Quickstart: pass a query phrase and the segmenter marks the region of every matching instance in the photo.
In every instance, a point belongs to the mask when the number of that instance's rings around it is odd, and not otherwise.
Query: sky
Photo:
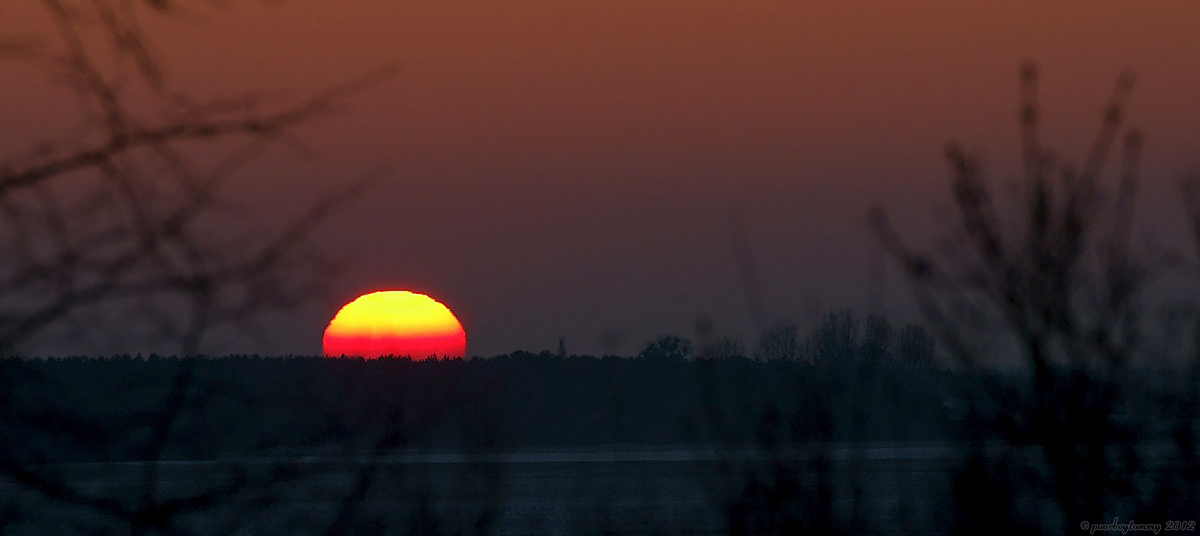
[[[868,281],[881,256],[865,224],[870,206],[882,205],[914,243],[930,243],[951,222],[943,146],[954,139],[981,155],[998,182],[1014,179],[1018,163],[1016,111],[1019,65],[1031,59],[1041,67],[1046,139],[1068,159],[1082,156],[1117,75],[1130,68],[1139,75],[1129,119],[1147,135],[1139,237],[1173,243],[1184,215],[1174,191],[1181,176],[1200,172],[1199,4],[1183,2],[1032,2],[976,3],[916,0],[897,2],[674,0],[441,2],[290,0],[203,8],[176,18],[146,17],[172,84],[204,97],[257,89],[303,95],[388,65],[399,66],[398,76],[342,104],[336,115],[306,126],[299,134],[313,154],[302,157],[281,150],[264,156],[234,192],[270,216],[283,218],[323,189],[386,165],[386,179],[320,231],[317,239],[348,265],[342,278],[330,282],[329,297],[270,321],[272,341],[225,341],[217,353],[319,354],[322,330],[339,306],[365,291],[395,288],[427,292],[455,310],[468,333],[468,354],[481,355],[556,349],[561,336],[569,352],[635,354],[650,338],[666,334],[691,335],[698,314],[712,318],[718,333],[749,339],[753,325],[737,260],[739,246],[754,260],[769,322],[809,323],[830,309],[882,310],[901,319],[912,314],[908,290],[893,267],[879,285]],[[43,80],[18,67],[0,65],[0,145],[17,147],[66,120]],[[0,6],[0,31],[13,35],[39,26],[29,5]],[[733,220],[740,221],[744,242],[734,243]]]

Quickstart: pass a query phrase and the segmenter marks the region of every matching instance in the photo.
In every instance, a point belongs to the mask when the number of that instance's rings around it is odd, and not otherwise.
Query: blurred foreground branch
[[[243,168],[274,146],[305,152],[296,130],[325,115],[347,99],[386,80],[395,72],[388,68],[333,86],[296,102],[275,102],[254,91],[203,102],[173,88],[142,27],[141,16],[167,16],[183,8],[177,3],[118,1],[78,2],[43,0],[42,4],[57,38],[56,48],[43,43],[35,53],[14,58],[38,68],[73,92],[81,106],[79,129],[59,141],[41,143],[29,154],[11,156],[0,163],[0,247],[5,253],[0,262],[0,353],[16,354],[48,329],[63,328],[72,340],[121,330],[133,322],[153,326],[153,337],[170,342],[185,356],[198,352],[205,334],[221,326],[249,327],[249,320],[273,310],[289,308],[319,293],[333,267],[309,240],[312,230],[360,192],[366,182],[378,178],[378,173],[333,188],[273,235],[238,232],[239,220],[249,223],[226,193]],[[123,306],[118,316],[103,308],[115,305]]]
[[[1195,444],[1174,440],[1175,451],[1164,454],[1150,444],[1163,439],[1160,422],[1176,419],[1174,426],[1194,431],[1196,420],[1169,402],[1163,407],[1147,406],[1147,400],[1183,400],[1194,386],[1138,383],[1130,368],[1163,365],[1159,350],[1169,347],[1146,300],[1151,285],[1161,280],[1168,266],[1136,251],[1130,237],[1142,139],[1138,131],[1124,127],[1123,120],[1133,82],[1132,75],[1121,75],[1106,107],[1097,134],[1081,166],[1062,160],[1041,142],[1036,68],[1028,64],[1022,71],[1020,119],[1024,175],[1019,202],[1010,211],[995,200],[980,161],[955,144],[946,148],[958,225],[940,250],[930,253],[905,245],[882,209],[874,209],[870,217],[879,240],[905,270],[922,310],[961,372],[979,381],[970,396],[963,437],[973,456],[963,467],[956,495],[964,533],[1000,528],[1055,533],[1076,530],[1081,521],[1112,518],[1167,519],[1196,511]],[[1117,152],[1116,186],[1104,186],[1101,176]],[[1196,370],[1195,358],[1170,364],[1173,369]],[[1013,226],[1005,214],[1019,215]],[[1178,482],[1178,474],[1194,475]]]
[[[312,232],[384,174],[377,170],[329,188],[271,232],[246,232],[261,215],[240,208],[230,191],[248,165],[276,147],[307,155],[299,130],[394,75],[394,69],[382,69],[291,101],[256,90],[213,99],[198,99],[172,85],[169,71],[145,29],[157,19],[189,17],[214,7],[205,2],[154,0],[39,0],[44,19],[28,27],[45,29],[44,35],[0,36],[0,59],[17,62],[47,77],[47,84],[66,88],[78,105],[78,121],[68,131],[0,160],[0,355],[37,355],[49,348],[95,348],[99,340],[134,339],[138,348],[167,347],[186,357],[200,353],[209,334],[224,327],[255,335],[255,319],[322,295],[336,267],[311,240]],[[215,401],[213,386],[196,379],[194,360],[184,359],[151,398],[155,409],[107,417],[120,422],[99,422],[60,410],[52,395],[70,399],[73,386],[56,384],[14,361],[6,364],[0,390],[11,395],[0,398],[0,472],[5,480],[54,503],[77,507],[123,523],[134,534],[182,532],[180,519],[195,512],[228,506],[234,498],[246,506],[294,476],[295,467],[286,463],[260,465],[224,464],[210,474],[212,481],[188,490],[169,489],[164,460],[188,441],[180,436],[197,408]],[[73,448],[86,460],[134,460],[137,493],[98,492],[54,466]],[[20,522],[19,500],[14,494],[2,514]]]

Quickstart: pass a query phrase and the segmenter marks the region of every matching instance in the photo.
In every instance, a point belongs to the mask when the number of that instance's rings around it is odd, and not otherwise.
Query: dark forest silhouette
[[[259,434],[258,422],[296,423],[287,443],[235,438],[235,434],[217,434],[207,439],[212,444],[188,443],[193,453],[170,451],[169,456],[240,454],[308,445],[311,429],[320,428],[322,411],[343,424],[396,407],[408,418],[438,423],[436,427],[422,426],[421,442],[444,449],[462,445],[457,419],[476,419],[472,413],[485,404],[496,411],[504,436],[486,439],[507,446],[643,444],[684,444],[718,439],[700,427],[710,427],[704,400],[725,400],[744,421],[720,426],[731,443],[754,437],[755,417],[768,404],[779,404],[794,391],[823,392],[840,399],[833,438],[838,440],[873,439],[886,440],[946,438],[947,399],[958,381],[953,374],[933,367],[929,354],[904,354],[905,346],[894,337],[879,342],[862,333],[839,333],[858,321],[847,311],[828,315],[827,321],[805,338],[805,350],[792,359],[758,360],[740,356],[711,359],[693,357],[688,340],[670,336],[651,342],[635,357],[562,356],[548,352],[534,354],[521,352],[482,359],[414,361],[405,357],[383,359],[237,356],[187,359],[153,356],[82,357],[0,362],[12,375],[37,374],[76,394],[60,404],[63,413],[98,422],[154,410],[169,379],[183,367],[194,369],[197,395],[255,399],[259,402],[194,408],[218,429],[236,429],[236,421],[252,425],[244,433]],[[849,424],[854,395],[837,392],[837,385],[868,375],[890,394],[894,411],[878,415],[867,429],[856,430]],[[90,453],[114,461],[123,456],[101,450]],[[143,378],[139,386],[130,385],[126,378]],[[306,418],[297,408],[315,410]],[[379,424],[367,419],[367,430]],[[822,340],[837,337],[835,345]]]
[[[454,516],[409,510],[374,512],[372,505],[396,497],[419,497],[422,483],[379,462],[401,447],[494,454],[523,449],[579,447],[724,445],[728,449],[758,448],[763,432],[760,416],[780,412],[810,415],[810,422],[794,422],[787,442],[820,444],[829,441],[910,441],[948,438],[950,425],[946,394],[962,388],[954,376],[932,367],[931,354],[911,355],[891,329],[858,330],[860,320],[845,310],[831,315],[798,345],[803,349],[786,359],[756,360],[744,357],[702,358],[692,354],[690,341],[676,337],[658,338],[633,358],[520,353],[470,361],[231,356],[217,359],[128,356],[0,361],[4,377],[35,375],[43,381],[10,391],[5,407],[14,415],[71,416],[71,425],[48,427],[36,418],[9,427],[6,443],[36,445],[39,473],[26,475],[10,462],[10,477],[37,494],[17,494],[10,508],[15,528],[46,521],[38,511],[49,500],[85,507],[76,524],[112,527],[141,521],[121,513],[123,497],[72,495],[70,470],[83,464],[132,462],[145,458],[136,420],[159,412],[162,398],[181,369],[191,370],[190,387],[154,459],[214,461],[229,485],[186,496],[189,503],[167,524],[148,527],[157,532],[185,531],[204,516],[224,516],[233,505],[256,504],[256,512],[243,512],[236,521],[254,527],[286,510],[285,488],[312,485],[312,466],[295,466],[287,460],[315,456],[329,464],[357,464],[363,472],[358,489],[313,487],[311,496],[347,499],[347,515],[312,519],[311,524],[342,534],[378,521],[388,526],[407,526],[415,520],[444,525]],[[482,494],[481,529],[493,517],[503,465],[481,464],[471,475]],[[861,420],[860,391],[879,391],[869,419]],[[282,460],[266,467],[237,461],[265,458]],[[714,504],[743,499],[718,493]],[[863,324],[886,326],[886,321],[872,317]],[[46,397],[47,388],[70,397]],[[819,412],[806,405],[819,398]],[[809,393],[803,400],[792,400],[797,392]],[[288,527],[287,533],[315,531]]]
[[[874,482],[862,452],[835,445],[962,444],[943,471],[948,479],[957,471],[958,487],[943,490],[915,487],[922,500],[959,501],[941,527],[914,522],[904,530],[944,533],[994,515],[1008,493],[1037,492],[984,464],[1029,462],[1012,452],[999,459],[989,450],[1013,441],[1011,428],[980,419],[980,385],[999,393],[1025,390],[1028,374],[985,370],[952,372],[936,364],[930,338],[916,325],[894,329],[885,319],[838,310],[794,343],[785,339],[783,346],[797,350],[784,359],[706,358],[685,339],[667,336],[650,342],[634,357],[518,353],[473,360],[429,360],[232,356],[221,358],[122,357],[0,361],[4,378],[37,375],[43,382],[8,391],[5,407],[16,415],[70,416],[74,421],[50,427],[43,421],[10,422],[3,440],[10,446],[37,445],[39,480],[25,482],[35,494],[17,494],[7,506],[14,529],[38,525],[46,511],[82,526],[118,527],[130,521],[102,502],[127,500],[120,496],[76,497],[58,494],[44,482],[70,482],[79,466],[140,461],[144,455],[135,420],[155,413],[179,370],[192,369],[191,387],[157,459],[212,462],[217,482],[237,482],[236,487],[213,487],[155,532],[185,532],[214,518],[245,527],[267,527],[286,513],[295,494],[343,507],[310,512],[302,526],[274,527],[282,533],[355,533],[365,527],[424,527],[434,533],[489,533],[502,506],[505,464],[494,457],[503,453],[562,449],[717,448],[722,454],[707,466],[710,506],[730,533],[858,532],[878,529],[863,498]],[[1166,387],[1174,374],[1168,369],[1131,367],[1123,380],[1127,388],[1123,418],[1142,424],[1139,440],[1169,445],[1178,440],[1177,402],[1187,393]],[[389,458],[413,448],[426,452],[458,452],[478,461],[462,464],[461,490],[440,487],[416,465],[394,464]],[[1175,465],[1127,469],[1161,495],[1160,476],[1191,482]],[[441,502],[465,493],[479,501],[470,520]],[[1000,519],[1043,528],[1050,518],[1007,512]],[[320,484],[319,475],[331,471],[354,475],[349,485]],[[763,334],[761,346],[799,330],[785,325]],[[39,501],[84,505],[77,519]],[[1158,496],[1178,509],[1187,505],[1187,495]],[[604,518],[602,525],[629,531],[628,520]],[[1137,448],[1140,443],[1110,442],[1111,447]],[[278,460],[264,466],[250,460]]]

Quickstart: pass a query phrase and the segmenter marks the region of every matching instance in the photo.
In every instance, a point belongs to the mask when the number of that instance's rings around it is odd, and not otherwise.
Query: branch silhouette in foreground
[[[978,381],[969,397],[964,439],[972,455],[958,476],[955,498],[965,533],[1000,527],[1050,533],[1078,530],[1079,522],[1109,519],[1166,519],[1196,511],[1195,446],[1179,439],[1194,436],[1196,421],[1174,407],[1196,387],[1170,383],[1146,384],[1130,373],[1135,367],[1196,368],[1196,358],[1177,351],[1177,363],[1162,358],[1161,351],[1174,345],[1156,325],[1148,293],[1173,267],[1137,250],[1130,239],[1142,141],[1139,131],[1125,127],[1123,119],[1134,80],[1132,75],[1120,76],[1089,151],[1079,166],[1059,159],[1040,139],[1036,67],[1027,64],[1022,70],[1020,119],[1024,175],[1020,199],[1009,209],[994,198],[981,162],[955,144],[946,149],[958,226],[933,254],[908,247],[879,207],[870,216],[879,240],[904,269],[920,306],[959,370]],[[1104,185],[1104,169],[1118,152],[1115,186]],[[1161,422],[1173,419],[1184,432],[1163,438]],[[1162,440],[1172,441],[1173,451],[1155,453],[1147,444]],[[992,370],[994,364],[1021,366],[1016,376]]]
[[[240,233],[229,228],[250,222],[226,192],[241,170],[273,146],[304,150],[296,129],[325,115],[352,96],[389,78],[394,72],[388,68],[334,86],[296,102],[274,102],[264,94],[253,92],[202,102],[172,88],[142,28],[142,15],[164,16],[181,9],[179,3],[114,1],[83,2],[42,0],[59,46],[8,47],[10,58],[38,68],[73,92],[81,107],[79,129],[61,141],[41,143],[29,154],[11,156],[0,162],[0,283],[0,353],[16,355],[46,332],[61,328],[74,340],[120,332],[129,323],[153,326],[151,336],[169,343],[185,356],[199,352],[205,335],[218,327],[248,327],[253,319],[273,310],[290,308],[319,293],[333,266],[309,240],[312,231],[380,173],[336,187],[318,198],[273,235]]]
[[[254,322],[270,312],[290,309],[323,293],[336,267],[311,240],[312,232],[384,174],[376,170],[327,190],[270,233],[245,232],[254,214],[239,207],[229,190],[247,166],[275,147],[306,154],[299,128],[325,117],[356,95],[389,79],[395,70],[386,68],[292,101],[254,90],[204,101],[172,86],[168,70],[145,29],[165,17],[179,18],[213,7],[203,2],[155,0],[39,0],[46,35],[0,37],[0,60],[20,63],[68,90],[78,105],[78,123],[61,136],[0,159],[0,355],[36,355],[49,344],[62,343],[75,350],[117,340],[136,340],[140,348],[155,343],[185,356],[198,355],[213,330],[232,329],[251,336],[261,335]],[[180,440],[180,426],[190,411],[215,399],[214,387],[196,379],[194,360],[184,358],[163,385],[155,411],[124,415],[116,422],[98,422],[56,410],[52,397],[42,403],[22,403],[13,396],[0,398],[0,473],[5,479],[55,504],[78,507],[124,523],[132,534],[180,532],[182,516],[228,504],[234,496],[246,504],[294,477],[295,467],[285,463],[257,468],[236,464],[223,465],[210,484],[181,492],[164,485],[164,457]],[[136,492],[129,496],[85,489],[53,464],[70,448],[89,453],[132,441],[136,444],[120,451],[136,463]],[[69,394],[71,386],[52,382],[10,361],[0,390]],[[0,519],[21,520],[20,506],[6,500]]]

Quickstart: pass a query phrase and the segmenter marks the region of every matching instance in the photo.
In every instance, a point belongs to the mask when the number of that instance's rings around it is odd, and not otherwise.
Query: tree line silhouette
[[[981,413],[980,385],[994,393],[1025,392],[1029,376],[1019,371],[952,371],[937,365],[930,336],[918,325],[893,329],[886,319],[836,310],[800,339],[796,325],[769,329],[754,344],[759,358],[741,356],[705,357],[687,338],[659,337],[633,357],[519,353],[470,360],[435,360],[236,356],[208,358],[122,356],[0,361],[0,377],[12,380],[4,395],[0,434],[0,479],[26,491],[7,495],[1,507],[16,528],[62,518],[61,508],[92,513],[77,522],[143,525],[157,533],[185,532],[199,519],[253,526],[286,510],[288,491],[339,506],[339,512],[308,522],[341,534],[375,523],[393,527],[420,523],[432,533],[445,533],[458,514],[437,511],[438,494],[414,467],[386,461],[400,451],[453,452],[484,456],[517,451],[570,448],[625,448],[716,449],[730,454],[714,462],[713,503],[731,533],[861,532],[873,526],[862,504],[869,460],[834,454],[835,445],[957,445],[945,468],[955,506],[947,514],[967,526],[1036,488],[1024,488],[992,465],[1030,463],[1017,449],[996,459],[995,447],[1013,441],[1014,430]],[[1187,391],[1170,368],[1130,368],[1120,418],[1141,424],[1136,443],[1115,443],[1136,449],[1147,440],[1173,445],[1179,438],[1178,403]],[[485,462],[462,466],[481,501],[473,526],[459,526],[462,533],[487,533],[503,500],[504,464]],[[140,511],[138,493],[126,490],[95,493],[79,475],[80,466],[124,464],[145,469],[143,486],[153,488],[155,507]],[[170,479],[172,463],[185,460],[215,464],[208,483],[179,496],[161,481]],[[1167,474],[1190,486],[1190,476],[1146,466],[1121,468],[1148,486]],[[321,487],[322,466],[352,476],[347,484]],[[1027,528],[1044,528],[1046,517],[1026,518],[1008,512],[1004,521],[1030,520]],[[191,375],[181,397],[173,386],[183,368]],[[1163,496],[1163,506],[1188,504],[1186,495]],[[943,492],[918,485],[911,498]],[[164,410],[173,412],[165,431],[158,426]],[[260,511],[232,513],[254,504]]]
[[[461,447],[463,427],[476,425],[484,405],[503,437],[486,437],[487,444],[506,447],[620,444],[685,444],[712,439],[698,435],[704,397],[719,396],[755,415],[754,409],[795,389],[834,393],[833,384],[847,376],[871,373],[893,398],[881,408],[894,407],[879,422],[907,422],[913,425],[851,433],[839,423],[835,438],[915,439],[944,436],[946,397],[955,376],[933,367],[932,347],[922,329],[914,326],[894,331],[885,320],[870,316],[864,323],[847,310],[829,315],[803,342],[783,342],[794,351],[787,355],[769,349],[758,353],[769,359],[734,356],[715,358],[696,356],[689,340],[666,336],[650,342],[636,357],[601,357],[519,352],[482,359],[415,361],[405,358],[376,359],[238,356],[184,359],[155,356],[82,357],[0,361],[5,377],[41,377],[45,383],[14,383],[7,394],[12,412],[54,407],[61,414],[96,423],[122,423],[159,409],[170,396],[171,377],[189,367],[195,384],[184,397],[206,400],[179,423],[205,423],[211,433],[196,432],[166,449],[165,457],[191,459],[310,446],[313,436],[329,421],[351,428],[361,423],[365,434],[373,423],[365,416],[390,408],[404,408],[404,424],[423,431],[409,436],[424,445],[448,448]],[[136,458],[137,453],[125,450],[126,426],[110,426],[115,439],[93,438],[88,449],[45,454],[50,459],[117,461]],[[759,348],[779,342],[777,331],[796,332],[793,326],[766,333]],[[805,383],[799,386],[779,379],[794,377]],[[928,383],[948,383],[944,388],[927,389]],[[59,395],[45,400],[48,391]]]

